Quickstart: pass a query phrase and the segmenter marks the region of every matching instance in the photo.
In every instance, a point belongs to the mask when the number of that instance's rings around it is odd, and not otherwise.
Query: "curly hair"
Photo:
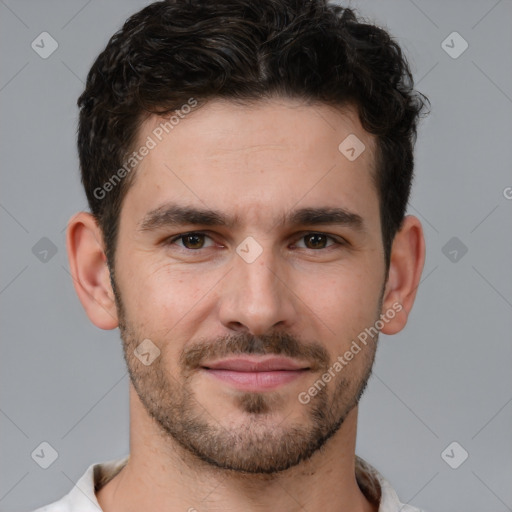
[[[112,269],[122,201],[135,175],[131,174],[101,198],[96,192],[122,165],[135,142],[141,123],[151,114],[170,114],[192,98],[204,103],[213,98],[222,98],[237,102],[250,102],[278,96],[337,106],[355,105],[363,129],[377,137],[375,184],[378,192],[384,252],[388,269],[392,242],[403,220],[409,198],[413,173],[413,150],[418,120],[429,99],[415,90],[409,66],[401,49],[387,31],[358,17],[353,10],[320,0],[166,0],[150,4],[129,18],[121,29],[115,33],[90,69],[84,91],[79,98],[78,148],[82,180],[91,211],[103,233],[107,259]]]

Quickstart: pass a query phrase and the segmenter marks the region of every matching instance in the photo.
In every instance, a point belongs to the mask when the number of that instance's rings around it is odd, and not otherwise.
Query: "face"
[[[378,321],[386,278],[377,192],[372,178],[375,140],[362,129],[355,112],[277,98],[245,107],[216,99],[182,119],[142,160],[122,205],[115,261],[115,287],[120,329],[131,379],[141,402],[164,436],[210,464],[239,471],[263,473],[282,471],[308,458],[336,433],[349,412],[356,406],[370,374],[378,337],[370,338],[350,360],[337,365],[359,334]],[[351,134],[356,135],[366,148],[356,160],[347,158],[337,147]],[[154,117],[142,124],[139,140],[145,142],[162,120]]]

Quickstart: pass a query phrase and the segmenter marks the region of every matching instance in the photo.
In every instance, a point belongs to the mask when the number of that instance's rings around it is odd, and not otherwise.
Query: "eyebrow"
[[[221,212],[205,208],[183,206],[173,203],[168,203],[147,213],[139,224],[138,231],[151,231],[166,227],[172,227],[188,225],[220,226],[233,227],[238,222],[238,216],[231,217]],[[342,208],[322,207],[298,209],[282,216],[281,225],[340,225],[350,227],[361,232],[365,231],[363,218],[358,214]]]

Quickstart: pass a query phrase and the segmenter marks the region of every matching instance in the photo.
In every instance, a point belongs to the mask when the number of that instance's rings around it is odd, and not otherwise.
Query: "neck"
[[[132,510],[148,510],[172,512],[218,510],[240,510],[251,511],[278,510],[285,512],[293,512],[306,509],[327,512],[369,512],[377,510],[365,497],[358,486],[355,475],[355,449],[357,418],[357,407],[350,412],[338,432],[319,450],[309,459],[287,470],[270,475],[250,474],[221,469],[200,460],[177,444],[173,439],[162,433],[154,421],[147,415],[134,390],[130,385],[131,422],[130,427],[130,457],[126,466],[96,494],[103,512],[116,512]]]

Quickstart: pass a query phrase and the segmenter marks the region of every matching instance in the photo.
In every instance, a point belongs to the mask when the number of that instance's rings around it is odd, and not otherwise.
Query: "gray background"
[[[416,304],[405,331],[393,337],[382,336],[374,374],[361,404],[358,451],[391,481],[402,500],[434,511],[497,512],[512,510],[512,360],[511,199],[512,123],[512,1],[358,0],[348,3],[369,18],[389,28],[409,55],[419,89],[432,99],[432,115],[420,126],[415,186],[409,210],[423,221],[427,245],[427,260]],[[75,104],[92,61],[126,17],[149,2],[132,0],[46,1],[0,0],[1,75],[0,80],[2,179],[0,198],[0,220],[2,229],[0,291],[2,354],[0,361],[1,396],[0,507],[2,511],[23,511],[51,502],[67,493],[89,464],[125,455],[128,451],[128,381],[117,330],[104,332],[90,324],[76,296],[69,276],[65,247],[65,226],[72,213],[87,207],[79,180],[75,143],[77,111]],[[48,59],[42,59],[30,46],[42,31],[48,31],[60,46]],[[45,440],[58,452],[58,459],[45,471],[30,455]],[[470,44],[457,59],[447,54],[441,43],[455,30]],[[452,463],[459,461],[464,448],[470,456],[458,469],[452,469],[440,455],[453,440],[462,446],[448,452]],[[461,49],[461,40],[448,38],[452,53]],[[58,252],[43,254],[50,246],[43,236],[51,240]],[[455,236],[457,245],[445,245]]]

